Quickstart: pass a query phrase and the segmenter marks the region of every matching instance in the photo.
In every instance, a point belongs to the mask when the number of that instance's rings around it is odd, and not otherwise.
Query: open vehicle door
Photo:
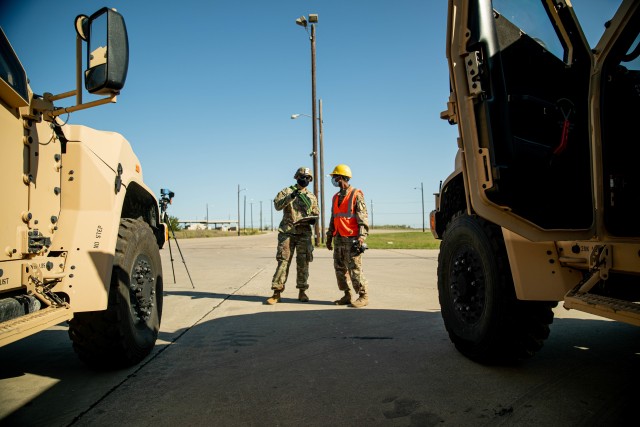
[[[640,2],[627,0],[611,5],[611,16],[597,16],[602,22],[603,34],[597,46],[590,47],[569,0],[477,0],[467,1],[451,0],[447,44],[452,90],[452,105],[444,115],[452,122],[458,122],[466,165],[468,192],[473,208],[480,216],[534,241],[589,239],[597,235],[640,236],[640,224],[631,208],[640,191],[640,149],[633,127],[640,108],[640,93],[638,32],[640,28]],[[580,12],[590,7],[584,3]]]

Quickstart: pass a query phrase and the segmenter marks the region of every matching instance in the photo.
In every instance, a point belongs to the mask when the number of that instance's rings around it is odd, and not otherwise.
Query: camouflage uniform
[[[367,287],[368,283],[364,275],[362,267],[362,254],[360,253],[354,256],[352,252],[353,241],[358,239],[359,236],[366,238],[368,234],[368,215],[364,197],[361,191],[356,194],[355,213],[358,225],[358,236],[355,236],[345,237],[335,233],[334,215],[333,211],[327,233],[328,238],[332,240],[334,253],[333,255],[335,272],[339,289],[343,291],[348,291],[351,284],[355,292],[361,296],[367,296]],[[338,202],[342,203],[348,189],[341,189],[338,194]]]
[[[283,292],[294,252],[296,252],[297,282],[296,287],[301,290],[308,290],[309,263],[313,260],[312,228],[309,223],[296,225],[294,223],[303,218],[310,216],[317,216],[319,212],[316,196],[305,188],[299,188],[295,184],[280,191],[274,200],[274,206],[277,211],[283,210],[283,217],[278,230],[278,246],[276,258],[278,265],[272,280],[271,290]],[[292,198],[292,194],[297,188],[299,195]]]

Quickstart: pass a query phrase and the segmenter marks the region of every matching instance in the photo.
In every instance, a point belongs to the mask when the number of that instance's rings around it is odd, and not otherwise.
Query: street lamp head
[[[301,26],[305,28],[307,27],[307,20],[305,16],[301,16],[300,18],[296,19],[296,24]],[[317,21],[317,17],[316,15],[316,19]]]
[[[314,118],[310,115],[302,113],[291,114],[291,119],[296,119],[302,116],[308,117],[313,119]]]
[[[312,23],[318,23],[318,14],[309,14],[309,22]]]

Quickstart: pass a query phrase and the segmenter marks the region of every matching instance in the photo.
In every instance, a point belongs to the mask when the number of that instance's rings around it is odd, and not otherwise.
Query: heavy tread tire
[[[441,312],[449,337],[459,351],[471,359],[481,363],[494,364],[510,363],[532,357],[543,345],[544,340],[549,337],[549,326],[553,321],[553,308],[558,303],[543,301],[517,301],[501,229],[497,226],[476,216],[470,216],[465,213],[457,213],[446,227],[440,249],[438,263],[438,287]]]
[[[163,284],[161,263],[158,246],[151,228],[143,220],[124,218],[120,223],[107,309],[103,311],[75,313],[69,325],[69,334],[75,351],[86,364],[95,369],[116,369],[136,365],[152,351],[159,332],[162,313]]]

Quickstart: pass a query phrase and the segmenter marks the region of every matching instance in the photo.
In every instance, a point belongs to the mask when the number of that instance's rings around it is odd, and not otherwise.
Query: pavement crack
[[[368,340],[387,340],[394,339],[393,337],[385,336],[345,336],[347,337],[343,337],[343,339],[349,339]]]
[[[235,295],[243,288],[253,281],[252,280],[265,270],[265,267],[262,267],[256,272],[246,281],[240,286],[231,293],[227,294],[225,298],[224,298],[196,321],[188,328],[187,328],[174,339],[171,343],[172,344],[178,340],[183,335],[192,328],[197,325],[205,318],[213,312],[218,308],[225,302],[230,298]]]

